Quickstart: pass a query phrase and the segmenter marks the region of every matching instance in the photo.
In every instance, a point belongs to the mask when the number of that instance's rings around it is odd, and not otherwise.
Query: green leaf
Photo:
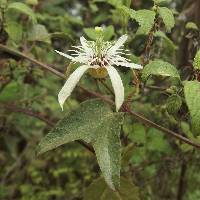
[[[193,65],[195,69],[200,70],[200,50],[198,50],[194,59],[193,64]]]
[[[128,138],[132,139],[130,140],[133,141],[135,143],[139,143],[139,144],[143,143],[141,144],[145,143],[146,133],[145,128],[142,124],[138,123],[135,123],[131,126],[133,126],[133,131],[132,129],[128,135]]]
[[[0,97],[0,101],[5,102],[12,101],[16,100],[15,101],[18,99],[20,99],[21,95],[20,95],[22,91],[21,92],[21,88],[22,86],[16,82],[12,82],[7,85],[6,86],[1,93]]]
[[[11,9],[13,9],[18,11],[29,16],[32,20],[34,22],[36,22],[36,17],[33,11],[30,7],[23,3],[19,2],[15,2],[10,4],[9,3],[8,10]]]
[[[172,0],[153,0],[156,5],[163,4],[161,3],[166,3]]]
[[[121,177],[120,183],[120,187],[117,188],[117,192],[112,190],[108,187],[107,186],[103,179],[101,178],[96,179],[86,190],[84,194],[84,200],[94,200],[94,198],[100,200],[140,200],[138,187],[134,185],[131,181],[123,177]]]
[[[187,29],[195,30],[199,30],[198,26],[193,22],[188,22],[185,27]]]
[[[20,42],[22,38],[23,30],[22,26],[21,24],[14,21],[10,21],[6,23],[6,25],[5,29],[9,36],[11,40],[14,40],[16,42]]]
[[[91,100],[85,102],[81,104],[79,108],[68,114],[58,123],[52,131],[43,138],[39,144],[37,149],[37,153],[40,154],[72,141],[79,140],[83,140],[88,143],[91,143],[94,148],[100,168],[107,183],[112,189],[119,185],[120,167],[121,154],[120,151],[120,132],[121,126],[123,122],[123,113],[115,113],[111,111],[108,105],[99,100]]]
[[[173,12],[169,9],[166,7],[158,7],[158,12],[160,16],[163,20],[163,22],[165,25],[167,32],[171,32],[171,30],[174,26],[175,24],[175,20],[173,14]]]
[[[142,74],[142,78],[145,80],[149,77],[147,76],[154,75],[169,76],[173,77],[180,78],[179,73],[175,66],[174,66],[171,64],[167,62],[162,61],[162,60],[157,59],[153,61],[148,62],[150,63],[146,65],[143,70]]]
[[[33,25],[33,26],[29,32],[28,35],[28,40],[31,41],[37,41],[44,42],[50,44],[51,42],[50,35],[47,30],[45,26],[40,24],[35,24],[37,25]]]
[[[123,4],[129,8],[130,8],[132,0],[123,0]]]
[[[96,33],[94,29],[95,28],[84,28],[84,30],[83,28],[84,32],[88,37],[89,38],[93,40],[96,40]]]
[[[114,34],[114,27],[111,25],[103,29],[103,33],[104,39],[105,40],[107,41],[111,39]],[[94,28],[84,28],[84,31],[85,33],[90,39],[95,40],[96,40],[97,36],[97,34]]]
[[[199,105],[200,99],[200,83],[197,81],[187,81],[184,86],[184,90],[186,102],[189,109],[189,110],[191,117],[193,130],[198,134],[200,133],[200,103]]]
[[[104,2],[109,4],[115,7],[120,6],[118,5],[122,5],[122,0],[95,0],[92,2]]]
[[[38,0],[26,0],[26,3],[30,5],[34,6],[38,5]]]
[[[109,41],[112,37],[114,34],[114,27],[111,25],[109,26],[104,29],[104,34],[103,32],[104,38],[104,40]]]
[[[138,22],[140,27],[138,28],[140,29],[138,29],[136,34],[148,34],[150,31],[154,23],[155,17],[155,12],[153,11],[142,9],[144,10],[139,10],[135,12],[135,14],[134,19]]]
[[[173,114],[177,113],[180,109],[182,104],[182,100],[180,96],[176,94],[174,94],[170,96],[167,100],[166,107],[167,105],[167,110],[169,114]]]
[[[7,2],[7,0],[0,0],[0,8],[4,8],[2,9],[6,8]]]
[[[117,7],[118,12],[125,16],[129,16],[129,17],[134,19],[136,14],[136,11],[127,7],[127,6],[122,5]]]
[[[160,31],[156,31],[154,34],[154,37],[162,38],[170,48],[170,49],[174,50],[173,51],[177,49],[177,47],[169,37],[167,37],[167,36],[164,32]]]
[[[189,124],[183,121],[181,123],[181,127],[182,131],[186,134],[187,137],[193,140],[194,139],[194,135],[193,134],[190,130],[190,128]]]
[[[160,131],[154,128],[149,128],[147,135],[147,142],[146,140],[148,150],[158,152],[166,152],[170,150],[170,147],[168,141],[164,138],[164,134]]]
[[[145,9],[136,11],[125,6],[118,6],[117,8],[120,13],[124,13],[122,14],[128,16],[132,19],[137,21],[139,25],[139,29],[138,29],[136,34],[148,34],[152,27],[154,23],[155,16],[155,12],[153,11],[147,10]]]

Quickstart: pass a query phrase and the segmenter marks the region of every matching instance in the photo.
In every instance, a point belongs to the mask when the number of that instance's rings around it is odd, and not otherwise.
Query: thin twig
[[[25,114],[32,117],[39,119],[44,122],[51,127],[52,127],[56,124],[54,122],[50,121],[51,120],[45,118],[41,113],[36,112],[29,109],[21,108],[17,107],[14,105],[10,105],[2,104],[4,105],[0,105],[0,107],[1,107],[8,110],[12,112],[16,112]],[[77,142],[83,146],[91,152],[94,153],[94,148],[93,150],[92,146],[88,145],[88,144],[81,140],[77,140],[76,142]]]
[[[152,121],[137,113],[130,110],[123,109],[123,111],[128,113],[138,120],[146,125],[148,125],[162,131],[162,132],[167,133],[167,134],[172,136],[183,142],[195,147],[200,148],[200,144],[196,143],[181,135],[175,132],[164,127],[159,125]]]
[[[0,50],[3,50],[4,52],[11,53],[13,55],[26,59],[35,64],[42,67],[43,68],[48,70],[49,71],[50,71],[60,77],[64,79],[66,78],[64,74],[53,68],[33,58],[29,56],[18,51],[12,49],[2,44],[0,44]]]
[[[13,105],[3,104],[1,105],[0,106],[1,107],[10,111],[14,112],[23,113],[25,114],[33,117],[39,119],[44,122],[48,125],[50,126],[54,126],[56,124],[51,121],[45,118],[41,113],[35,112],[29,109],[19,108]]]
[[[196,143],[181,135],[164,127],[159,125],[152,121],[137,113],[132,111],[125,105],[126,106],[123,106],[121,110],[128,113],[135,118],[141,122],[145,124],[155,128],[176,138],[181,141],[190,145],[197,148],[200,148],[200,144]],[[65,79],[65,76],[60,72],[53,68],[34,59],[29,57],[29,56],[23,54],[9,48],[4,45],[0,44],[0,50],[2,50],[8,52],[12,54],[17,55],[23,58],[25,58],[34,63],[38,65],[43,68],[48,70],[54,74],[64,79]],[[92,96],[97,97],[101,99],[111,105],[114,105],[114,102],[106,97],[96,92],[93,92],[79,85],[80,90],[81,89]]]

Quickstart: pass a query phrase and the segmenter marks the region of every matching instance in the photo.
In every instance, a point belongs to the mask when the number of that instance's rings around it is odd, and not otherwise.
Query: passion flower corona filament
[[[97,37],[96,36],[96,41],[88,41],[83,37],[80,38],[81,46],[73,46],[75,50],[68,50],[73,53],[69,55],[56,50],[55,51],[59,54],[69,59],[73,62],[77,62],[83,64],[73,72],[69,77],[62,88],[58,95],[58,100],[60,105],[63,111],[63,105],[66,100],[70,95],[84,73],[89,70],[90,74],[96,78],[103,78],[108,74],[111,80],[115,95],[115,99],[116,111],[118,111],[123,103],[124,99],[124,89],[123,84],[118,72],[113,66],[119,66],[128,67],[134,69],[142,69],[143,67],[138,64],[131,63],[130,60],[123,56],[130,55],[124,50],[123,46],[128,37],[127,35],[121,36],[116,42],[112,42],[104,41],[103,36],[103,29],[100,27],[96,27],[95,29]]]

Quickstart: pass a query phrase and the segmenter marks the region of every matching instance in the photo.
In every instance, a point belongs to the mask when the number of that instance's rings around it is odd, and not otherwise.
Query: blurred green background
[[[81,200],[86,189],[95,178],[99,177],[100,173],[96,158],[91,153],[76,142],[69,144],[38,157],[35,156],[35,148],[40,140],[51,128],[51,124],[55,123],[64,116],[57,101],[57,95],[64,81],[29,61],[18,56],[0,49],[0,200]],[[99,26],[107,27],[107,40],[115,39],[125,33],[129,35],[127,46],[132,55],[131,59],[136,62],[140,62],[139,56],[143,54],[148,34],[137,34],[139,24],[133,20],[128,20],[126,13],[116,7],[120,3],[135,10],[147,9],[151,11],[154,3],[150,0],[115,1],[95,0],[27,0],[23,1],[5,0],[0,0],[0,43],[8,46],[53,67],[66,74],[69,61],[55,53],[54,48],[66,52],[73,45],[79,44],[79,37],[83,35],[89,39],[93,38],[92,28]],[[153,128],[147,127],[130,118],[126,117],[122,131],[124,136],[122,140],[124,156],[122,162],[122,175],[130,174],[133,181],[139,189],[140,198],[146,200],[200,200],[200,175],[199,170],[200,159],[199,152],[191,147],[183,144]],[[158,58],[163,59],[178,66],[183,78],[191,75],[192,71],[189,67],[199,44],[199,33],[194,30],[187,30],[184,25],[190,20],[200,26],[200,2],[195,0],[169,0],[162,3],[173,10],[176,21],[176,25],[171,33],[165,33],[165,29],[161,27],[163,35],[155,36],[151,51],[151,58]],[[184,99],[181,108],[174,112],[174,107],[170,108],[169,96],[176,91],[181,96],[183,92],[178,82],[173,79],[167,79],[158,77],[148,81],[147,87],[134,96],[134,101],[132,105],[133,110],[141,113],[153,121],[176,131],[181,131],[187,135],[191,134],[189,125],[186,120],[188,115]],[[91,98],[88,94],[76,87],[70,99],[65,103],[65,112],[72,110],[85,100]],[[106,90],[86,73],[80,83],[91,90],[106,93]],[[119,69],[124,83],[126,94],[135,88],[131,80],[132,75],[128,70]],[[149,89],[152,83],[169,89],[165,90]],[[24,3],[25,7],[19,6],[16,2]],[[77,65],[72,65],[72,70],[76,68]],[[144,20],[148,21],[148,17]]]

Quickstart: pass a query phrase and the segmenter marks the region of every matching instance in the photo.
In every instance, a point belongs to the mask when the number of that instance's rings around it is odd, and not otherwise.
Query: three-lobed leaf
[[[88,143],[91,143],[95,151],[96,155],[100,168],[107,183],[112,189],[119,185],[120,173],[120,162],[121,158],[120,145],[120,132],[121,126],[123,122],[123,113],[115,113],[111,111],[108,105],[99,100],[90,100],[81,104],[79,108],[68,114],[58,123],[52,131],[43,138],[39,144],[37,149],[37,153],[40,154],[72,141],[79,140],[83,140]]]
[[[192,125],[194,132],[196,132],[198,135],[200,132],[200,103],[199,105],[200,99],[200,83],[197,81],[187,81],[184,85],[184,90],[186,102],[189,109],[189,110],[191,117]]]
[[[143,70],[142,74],[142,78],[145,80],[151,75],[158,75],[165,76],[169,76],[177,78],[181,78],[180,77],[178,70],[177,71],[176,67],[169,63],[158,59],[157,59],[153,61],[148,62],[150,63],[146,65]]]

